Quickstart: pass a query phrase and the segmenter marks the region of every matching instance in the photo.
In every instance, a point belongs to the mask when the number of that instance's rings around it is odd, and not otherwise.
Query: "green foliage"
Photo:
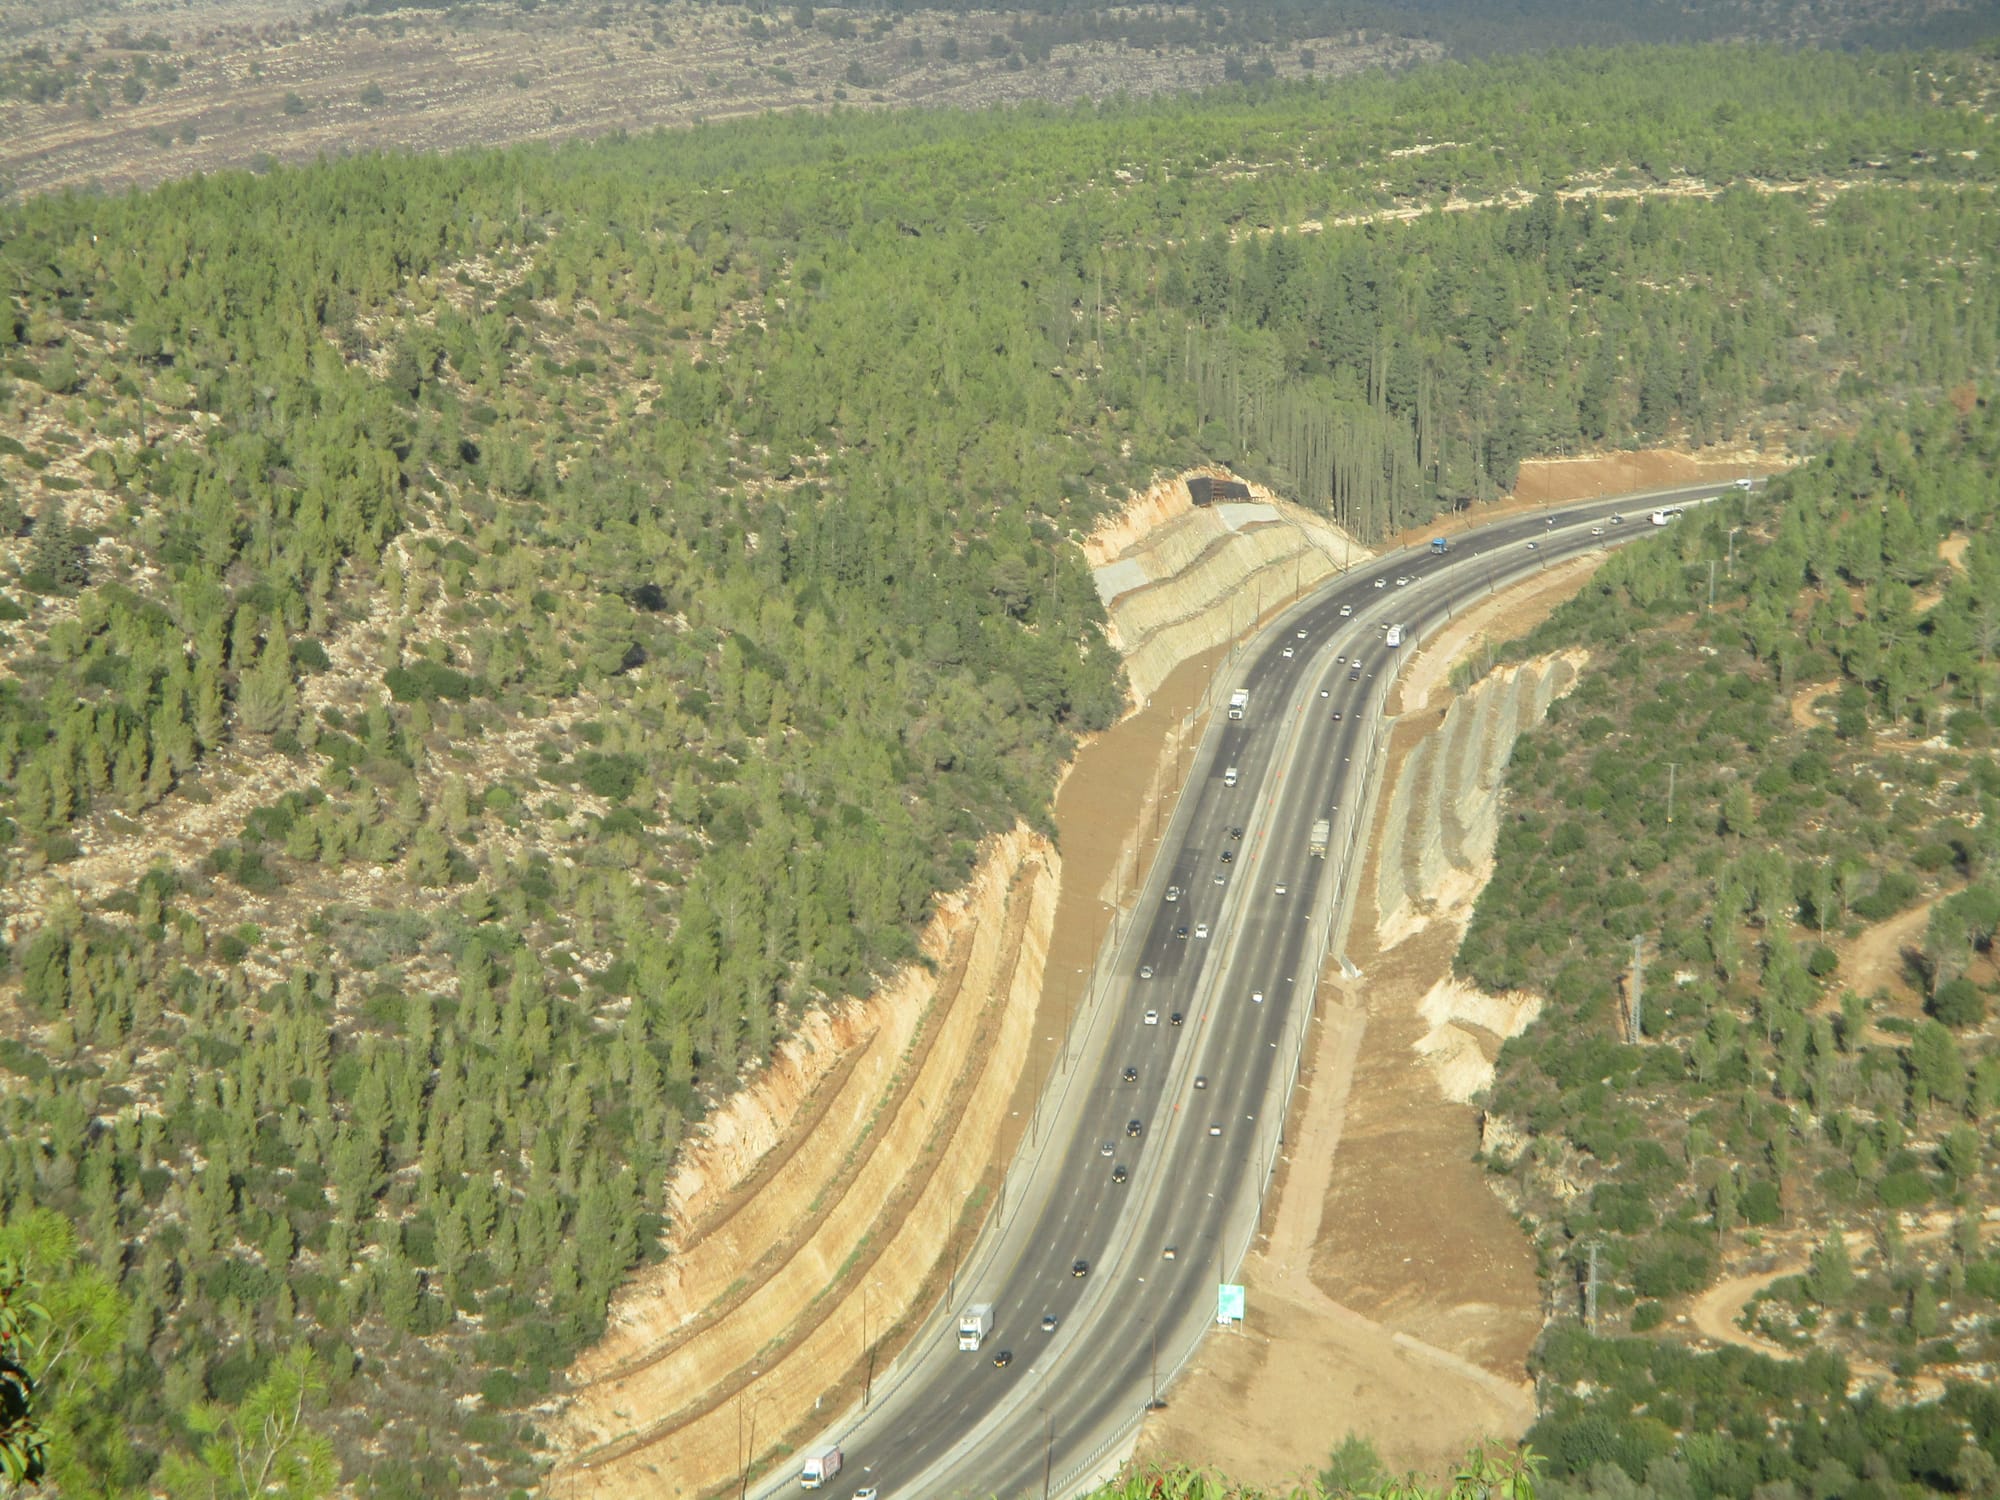
[[[212,1403],[197,1404],[184,1415],[187,1426],[196,1441],[196,1455],[171,1454],[161,1468],[160,1483],[171,1500],[260,1500],[269,1495],[281,1500],[318,1500],[334,1492],[337,1476],[330,1443],[310,1426],[307,1420],[326,1388],[310,1349],[295,1345],[275,1363],[268,1377],[234,1406]]]
[[[1980,636],[1987,592],[2000,586],[2000,407],[1964,392],[1952,405],[1884,418],[1773,485],[1762,503],[1731,496],[1684,520],[1684,531],[1616,554],[1586,591],[1513,651],[1587,644],[1600,653],[1556,723],[1521,740],[1511,774],[1513,816],[1458,960],[1480,982],[1536,984],[1550,999],[1544,1019],[1504,1048],[1489,1108],[1517,1119],[1534,1139],[1512,1167],[1552,1249],[1587,1235],[1603,1243],[1608,1296],[1667,1300],[1700,1290],[1740,1235],[1839,1215],[1879,1226],[1882,1254],[1858,1266],[1840,1233],[1826,1237],[1806,1276],[1770,1287],[1751,1318],[1772,1339],[1866,1351],[1901,1371],[1986,1358],[1992,1346],[1965,1321],[1992,1294],[1975,1255],[1926,1243],[1922,1271],[1903,1248],[1901,1218],[1941,1202],[1983,1201],[1994,1189],[1981,1146],[2000,1109],[2000,1054],[1982,1030],[1986,994],[1968,969],[1989,962],[2000,909],[1991,874],[2000,858],[1984,752],[1906,740],[1967,712],[1986,720],[2000,625]],[[1641,1420],[1591,1400],[1550,1412],[1543,1437],[1558,1472],[1599,1487],[1607,1464],[1642,1482],[1707,1428],[1699,1414],[1655,1401]],[[1829,943],[1929,902],[1922,951],[1901,977],[1928,984],[1929,1019],[1879,1013],[1837,987],[1844,967]],[[1630,1048],[1606,991],[1635,931],[1647,941],[1645,1044]],[[1784,704],[1822,696],[1831,677],[1848,722],[1834,729],[1798,726]],[[1587,1200],[1549,1197],[1544,1162],[1594,1183]],[[1945,1286],[1960,1337],[1941,1339]],[[1915,588],[1937,591],[1920,621],[1910,601]],[[1715,611],[1708,610],[1709,558],[1719,561]],[[1679,1156],[1690,1169],[1679,1183],[1659,1169]],[[1633,1331],[1663,1326],[1664,1307],[1653,1308]],[[1671,764],[1677,815],[1664,806]]]

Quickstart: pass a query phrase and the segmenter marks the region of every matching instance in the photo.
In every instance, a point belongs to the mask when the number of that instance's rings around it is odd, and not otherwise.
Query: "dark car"
[[[1184,1015],[1177,1011],[1170,1014],[1170,1025],[1177,1027],[1182,1026],[1184,1019]]]
[[[1189,928],[1185,925],[1178,925],[1175,931],[1176,938],[1180,940],[1187,940],[1189,933]]]
[[[1122,1076],[1124,1082],[1129,1083],[1135,1083],[1138,1078],[1138,1073],[1136,1067],[1128,1066],[1123,1069]]]
[[[1142,1120],[1135,1118],[1128,1121],[1126,1128],[1126,1136],[1133,1138],[1141,1137],[1143,1130]]]
[[[1229,835],[1232,840],[1242,840],[1244,830],[1240,827],[1232,827]]]
[[[1129,1174],[1125,1166],[1120,1164],[1115,1166],[1110,1177],[1114,1184],[1124,1184],[1128,1179]]]
[[[1006,1368],[1012,1363],[1013,1355],[1012,1350],[1001,1350],[993,1356],[992,1363],[997,1368]]]
[[[1226,849],[1221,852],[1220,858],[1220,862],[1226,864],[1232,863],[1234,858],[1234,850]]]
[[[1080,1258],[1073,1261],[1071,1269],[1071,1275],[1076,1278],[1086,1277],[1090,1271],[1089,1262],[1085,1259]]]

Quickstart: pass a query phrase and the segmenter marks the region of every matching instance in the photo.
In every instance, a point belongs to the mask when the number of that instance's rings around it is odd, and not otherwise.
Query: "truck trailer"
[[[970,1306],[962,1314],[959,1326],[959,1348],[969,1352],[978,1350],[985,1335],[992,1330],[993,1308],[989,1302]]]
[[[1240,688],[1231,692],[1227,714],[1230,720],[1242,720],[1249,698],[1249,692],[1247,688]]]
[[[827,1445],[807,1453],[800,1475],[801,1487],[808,1489],[818,1489],[840,1472],[843,1462],[843,1453],[839,1445]]]

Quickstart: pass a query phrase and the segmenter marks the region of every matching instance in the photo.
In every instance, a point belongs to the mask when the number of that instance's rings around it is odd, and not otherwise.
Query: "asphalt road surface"
[[[1213,1322],[1218,1286],[1245,1249],[1275,1155],[1316,974],[1307,944],[1316,911],[1323,931],[1334,898],[1350,901],[1363,789],[1397,652],[1384,643],[1390,623],[1426,638],[1455,610],[1558,559],[1656,534],[1650,511],[1715,495],[1713,484],[1525,514],[1470,531],[1441,527],[1451,550],[1405,549],[1341,577],[1262,634],[1215,693],[1216,710],[1120,947],[1099,1010],[1079,1023],[1074,1072],[1053,1080],[1028,1159],[1016,1166],[987,1242],[958,1279],[948,1321],[933,1320],[869,1403],[826,1435],[844,1448],[844,1471],[825,1488],[834,1497],[877,1485],[884,1500],[976,1500],[1058,1494],[1133,1423]],[[958,1349],[957,1313],[979,1301],[994,1304],[994,1325],[978,1353]],[[795,1464],[757,1486],[760,1496],[799,1492]],[[1326,857],[1311,855],[1308,834],[1319,817],[1336,825]],[[1250,690],[1244,718],[1232,722],[1222,708],[1234,687]]]

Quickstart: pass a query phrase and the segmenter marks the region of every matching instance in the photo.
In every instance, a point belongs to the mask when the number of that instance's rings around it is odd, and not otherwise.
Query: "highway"
[[[1363,819],[1397,653],[1383,643],[1392,622],[1418,642],[1485,594],[1571,555],[1656,535],[1649,511],[1716,495],[1713,483],[1524,514],[1465,531],[1443,522],[1449,553],[1401,549],[1332,581],[1260,634],[1213,693],[1215,709],[1145,886],[1072,1041],[1071,1066],[1050,1081],[1031,1150],[1015,1166],[985,1237],[957,1279],[953,1304],[930,1319],[892,1372],[877,1379],[869,1410],[850,1412],[825,1435],[843,1446],[846,1466],[824,1493],[844,1498],[872,1484],[884,1500],[977,1500],[1067,1493],[1127,1432],[1214,1321],[1216,1290],[1247,1248],[1276,1156],[1324,949],[1362,861]],[[977,1301],[995,1304],[994,1328],[977,1354],[957,1348],[957,1314]],[[800,1494],[794,1462],[758,1485],[758,1495]],[[1322,816],[1335,824],[1326,858],[1308,852],[1309,829]],[[1222,712],[1232,688],[1250,691],[1240,722]]]

